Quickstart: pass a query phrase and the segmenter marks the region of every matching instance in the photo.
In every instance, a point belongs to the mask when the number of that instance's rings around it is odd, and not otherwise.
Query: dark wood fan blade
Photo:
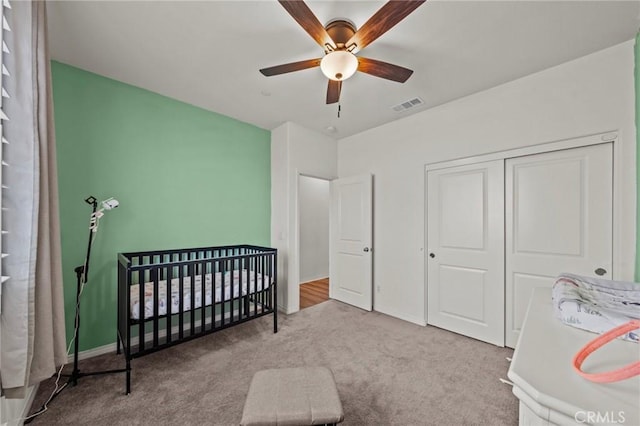
[[[403,83],[412,75],[413,71],[409,69],[396,65],[373,59],[361,57],[358,57],[359,64],[357,70],[365,73],[378,77],[398,82]]]
[[[339,101],[342,83],[342,81],[329,80],[328,84],[327,93],[326,103],[329,104],[337,103]]]
[[[356,47],[351,53],[355,53],[368,45],[390,29],[406,17],[427,0],[408,0],[406,1],[389,1],[381,8],[364,24],[357,31],[346,44],[347,47],[355,43]]]
[[[272,76],[302,70],[316,67],[320,66],[321,58],[306,60],[292,63],[284,64],[276,66],[260,69],[261,73],[266,76]]]
[[[327,43],[335,48],[335,44],[327,32],[323,25],[319,22],[317,18],[305,3],[301,0],[295,1],[296,0],[291,1],[279,0],[279,2],[287,11],[320,46],[324,49]]]

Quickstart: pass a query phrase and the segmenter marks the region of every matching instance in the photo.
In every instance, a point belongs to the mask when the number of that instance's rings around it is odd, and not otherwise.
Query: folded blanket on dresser
[[[552,298],[555,315],[560,321],[577,328],[600,334],[605,332],[632,319],[640,319],[640,283],[608,280],[563,273],[559,275],[553,287]],[[633,330],[620,338],[638,343],[640,337],[638,330]]]

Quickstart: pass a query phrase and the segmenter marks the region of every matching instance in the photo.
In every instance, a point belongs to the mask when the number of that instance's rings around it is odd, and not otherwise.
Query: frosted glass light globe
[[[341,50],[343,51],[334,51],[327,54],[321,59],[320,67],[324,75],[331,80],[340,81],[345,80],[352,76],[356,71],[358,67],[358,61],[355,55],[347,51]]]

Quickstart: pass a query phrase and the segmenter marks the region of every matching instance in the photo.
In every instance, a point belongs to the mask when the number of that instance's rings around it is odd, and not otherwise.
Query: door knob
[[[605,275],[608,272],[605,269],[601,268],[597,268],[594,272],[599,276]]]
[[[369,252],[369,248],[367,247],[366,247],[362,250],[365,252]]]
[[[435,254],[433,253],[431,253],[429,254],[430,258],[435,258]]]

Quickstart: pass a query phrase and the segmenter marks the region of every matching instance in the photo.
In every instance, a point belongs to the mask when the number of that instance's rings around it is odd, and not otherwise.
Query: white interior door
[[[503,159],[487,162],[429,171],[427,175],[427,280],[427,323],[500,346],[504,346],[504,190]]]
[[[515,346],[533,287],[551,287],[558,273],[565,272],[608,278],[612,277],[612,192],[613,182],[612,143],[507,159],[505,164],[506,190],[506,299],[506,344],[511,347]]]
[[[372,311],[372,175],[362,175],[353,177],[332,180],[331,185],[330,251],[330,297],[366,310]]]

